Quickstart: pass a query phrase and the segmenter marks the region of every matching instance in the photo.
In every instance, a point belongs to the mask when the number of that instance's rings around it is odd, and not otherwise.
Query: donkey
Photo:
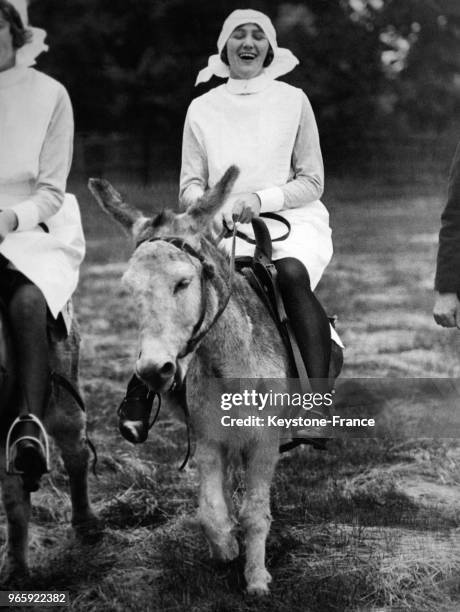
[[[196,460],[200,476],[198,517],[209,545],[212,558],[222,561],[230,561],[239,555],[228,474],[235,460],[243,457],[245,466],[245,492],[239,515],[239,522],[245,534],[246,563],[244,572],[248,594],[266,595],[271,577],[265,566],[265,545],[271,522],[270,503],[270,487],[279,455],[280,435],[276,428],[258,427],[246,428],[222,427],[222,412],[209,381],[217,377],[222,379],[277,378],[292,376],[288,356],[275,324],[243,276],[237,273],[232,280],[229,258],[211,238],[210,225],[215,215],[223,205],[238,174],[238,169],[231,167],[216,186],[192,207],[179,215],[166,210],[153,218],[147,218],[137,209],[124,201],[106,180],[90,179],[89,188],[103,209],[125,229],[137,245],[123,279],[136,307],[140,330],[140,349],[135,372],[154,392],[163,393],[182,383],[187,374],[186,397],[192,429],[196,437]],[[235,408],[231,416],[248,416],[247,410]]]
[[[78,537],[92,541],[101,533],[101,523],[91,509],[87,489],[88,455],[85,414],[66,389],[53,383],[51,387],[50,399],[45,414],[44,424],[48,433],[53,436],[62,456],[69,477],[72,508],[72,523]],[[0,477],[3,501],[7,520],[7,542],[0,572],[1,583],[24,579],[29,574],[28,553],[28,529],[31,507],[30,493],[24,490],[21,476],[6,474],[5,455],[5,438],[3,435],[0,450]],[[7,430],[13,418],[14,408],[17,403],[19,391],[16,381],[13,349],[6,316],[4,310],[0,307],[0,407],[4,422],[2,426],[3,433]],[[75,318],[69,335],[64,339],[50,341],[50,366],[52,371],[65,378],[76,391],[78,387],[78,366],[80,338],[77,324]]]

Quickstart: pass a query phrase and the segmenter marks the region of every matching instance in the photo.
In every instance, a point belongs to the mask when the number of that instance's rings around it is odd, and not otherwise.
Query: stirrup
[[[29,440],[37,444],[45,457],[46,473],[50,472],[50,456],[48,435],[41,421],[34,414],[28,414],[17,417],[9,429],[6,440],[6,473],[10,475],[23,475],[26,473],[16,469],[14,465],[17,456],[15,452],[17,448],[18,443],[25,440]],[[39,429],[40,433],[43,437],[43,441],[36,437],[28,435],[20,437],[10,445],[11,437],[15,427],[24,422],[34,423]]]

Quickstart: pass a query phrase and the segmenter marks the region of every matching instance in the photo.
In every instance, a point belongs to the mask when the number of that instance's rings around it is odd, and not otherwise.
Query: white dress
[[[320,200],[323,190],[323,165],[316,122],[309,102],[302,90],[272,79],[263,74],[251,80],[230,80],[226,83],[193,100],[188,111],[184,129],[180,186],[180,201],[186,208],[216,184],[230,165],[235,164],[240,168],[240,174],[233,188],[232,195],[244,192],[256,192],[261,200],[261,212],[277,212],[291,223],[291,234],[287,240],[273,243],[273,260],[292,256],[303,262],[309,273],[312,289],[315,288],[332,256],[332,243],[328,212]],[[241,240],[237,240],[236,251],[237,256],[252,255],[254,247]],[[273,238],[285,232],[285,228],[275,221],[266,220]],[[240,229],[251,236],[251,225],[240,225]],[[231,207],[232,201],[231,195],[226,205]],[[225,247],[230,249],[229,240]]]
[[[18,229],[8,235],[0,246],[0,252],[16,268],[42,290],[50,311],[55,318],[62,312],[67,326],[69,322],[67,304],[78,283],[79,267],[85,252],[85,245],[78,205],[74,196],[65,193],[66,180],[70,169],[73,145],[73,118],[71,104],[65,88],[55,80],[31,68],[16,66],[0,73],[0,209],[12,207],[18,218]],[[48,234],[40,227],[39,223],[45,223],[49,230]]]

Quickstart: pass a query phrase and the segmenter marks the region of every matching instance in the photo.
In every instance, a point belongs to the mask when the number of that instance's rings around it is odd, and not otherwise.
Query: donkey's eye
[[[189,285],[190,285],[191,281],[190,279],[183,279],[180,281],[176,283],[174,290],[174,294],[176,294],[182,290],[186,289]]]

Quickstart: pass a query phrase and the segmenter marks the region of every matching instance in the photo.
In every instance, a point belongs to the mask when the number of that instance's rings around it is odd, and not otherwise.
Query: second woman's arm
[[[69,97],[65,89],[61,86],[58,93],[55,107],[52,114],[40,155],[38,176],[34,192],[28,199],[21,202],[12,207],[17,217],[18,223],[16,230],[21,231],[34,229],[40,223],[44,222],[58,211],[62,205],[64,198],[67,178],[70,170],[73,150],[73,133],[74,129],[72,108]]]

